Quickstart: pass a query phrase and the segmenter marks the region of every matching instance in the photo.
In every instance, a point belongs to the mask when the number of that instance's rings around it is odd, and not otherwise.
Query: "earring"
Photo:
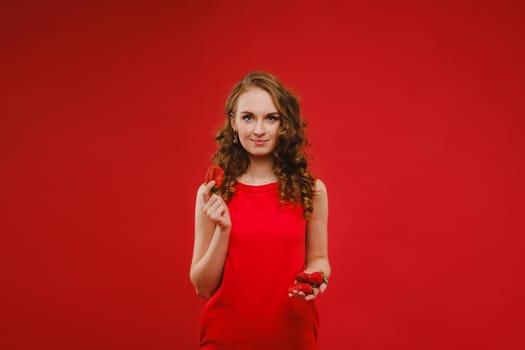
[[[238,144],[238,136],[237,131],[234,130],[233,142],[234,144]]]

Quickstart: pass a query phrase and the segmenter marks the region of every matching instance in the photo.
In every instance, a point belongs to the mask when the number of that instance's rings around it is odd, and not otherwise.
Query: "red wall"
[[[1,346],[6,349],[196,349],[198,341],[198,317],[204,301],[195,296],[188,277],[192,248],[194,192],[202,180],[214,147],[213,134],[222,121],[222,103],[233,84],[251,69],[270,70],[300,94],[309,126],[316,173],[327,182],[330,200],[330,251],[334,274],[327,293],[319,301],[322,320],[319,349],[522,349],[524,345],[523,265],[524,91],[523,19],[516,5],[493,0],[491,5],[463,1],[365,2],[343,5],[327,1],[320,7],[299,2],[242,2],[220,7],[219,1],[128,4],[12,1],[0,8],[1,76],[0,137],[1,175]]]

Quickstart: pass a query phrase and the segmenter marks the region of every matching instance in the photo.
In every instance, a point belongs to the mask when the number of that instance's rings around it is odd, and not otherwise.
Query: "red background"
[[[214,146],[213,135],[222,121],[222,104],[232,85],[251,69],[270,70],[299,93],[309,125],[315,173],[327,183],[330,200],[330,248],[333,276],[327,293],[319,301],[321,316],[320,349],[520,349],[524,347],[523,220],[524,51],[522,46],[524,27],[520,2],[415,1],[325,2],[309,5],[299,1],[222,3],[218,1],[142,2],[64,2],[15,1],[1,5],[1,196],[1,346],[6,349],[196,349],[198,342],[198,317],[204,301],[195,295],[188,277],[193,241],[193,211],[195,190],[201,183]]]

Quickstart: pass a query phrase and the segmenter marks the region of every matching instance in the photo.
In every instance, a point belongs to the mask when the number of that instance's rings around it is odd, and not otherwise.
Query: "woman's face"
[[[244,149],[253,157],[260,157],[270,155],[276,147],[281,118],[275,106],[269,93],[260,88],[252,88],[239,96],[237,104],[236,112],[231,121],[233,127],[238,133],[239,140]]]

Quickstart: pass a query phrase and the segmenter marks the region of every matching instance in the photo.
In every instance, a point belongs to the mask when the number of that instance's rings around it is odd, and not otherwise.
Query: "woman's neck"
[[[238,179],[238,181],[246,184],[253,185],[260,185],[269,183],[277,181],[277,178],[274,173],[273,168],[273,159],[270,157],[261,158],[251,157],[249,166],[245,173],[241,175]]]

